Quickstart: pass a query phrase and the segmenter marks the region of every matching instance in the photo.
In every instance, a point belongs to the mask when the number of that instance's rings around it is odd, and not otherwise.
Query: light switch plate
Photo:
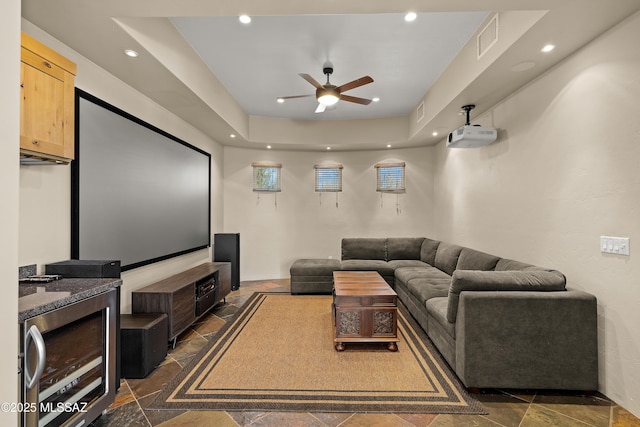
[[[602,253],[608,253],[629,256],[630,252],[629,245],[629,237],[622,237],[600,236],[600,248]]]

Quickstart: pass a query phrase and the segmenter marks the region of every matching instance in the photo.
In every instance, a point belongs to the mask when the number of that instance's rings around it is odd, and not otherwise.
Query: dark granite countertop
[[[38,315],[82,300],[120,286],[122,285],[122,280],[113,278],[69,278],[46,283],[19,283],[19,322]]]

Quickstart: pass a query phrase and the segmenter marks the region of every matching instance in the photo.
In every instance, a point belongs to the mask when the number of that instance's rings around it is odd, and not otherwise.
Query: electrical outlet
[[[630,254],[629,241],[629,237],[622,237],[600,236],[600,248],[602,253],[608,253],[629,256]]]

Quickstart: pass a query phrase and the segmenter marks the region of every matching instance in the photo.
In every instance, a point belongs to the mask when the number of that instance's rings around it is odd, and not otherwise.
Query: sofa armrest
[[[541,388],[575,390],[598,390],[597,303],[595,296],[581,291],[568,289],[560,292],[506,292],[494,291],[484,292],[466,291],[461,294],[459,311],[455,326],[456,342],[456,372],[466,387],[493,388]]]
[[[546,270],[539,268],[533,268],[522,271],[494,271],[460,270],[454,271],[449,291],[449,297],[447,311],[447,320],[452,323],[456,321],[460,295],[464,291],[565,291],[566,279],[562,273],[554,270]]]

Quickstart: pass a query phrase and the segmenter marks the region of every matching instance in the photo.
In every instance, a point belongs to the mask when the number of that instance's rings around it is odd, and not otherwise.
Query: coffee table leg
[[[398,350],[397,344],[394,342],[389,342],[387,345],[388,350],[394,352]]]
[[[336,352],[337,351],[344,351],[346,347],[344,343],[340,342],[337,342],[335,345]]]

